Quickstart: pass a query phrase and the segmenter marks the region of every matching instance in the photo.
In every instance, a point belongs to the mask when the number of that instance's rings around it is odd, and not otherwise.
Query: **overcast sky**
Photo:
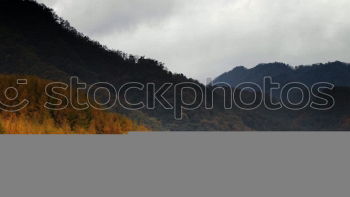
[[[37,0],[52,8],[62,17],[66,19],[80,31],[110,48],[120,50],[132,54],[153,58],[162,62],[173,72],[181,73],[204,82],[207,77],[213,78],[240,65],[251,67],[259,63],[281,61],[293,65],[317,63],[337,60],[350,62],[350,0],[345,0]]]

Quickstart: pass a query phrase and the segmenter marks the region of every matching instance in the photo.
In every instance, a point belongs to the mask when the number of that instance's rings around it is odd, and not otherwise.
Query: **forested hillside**
[[[27,0],[4,0],[0,9],[0,69],[2,73],[35,75],[45,79],[67,81],[70,76],[78,76],[81,81],[90,84],[98,82],[109,82],[118,88],[126,82],[155,83],[157,89],[165,83],[177,84],[184,82],[192,82],[204,87],[196,81],[188,78],[181,74],[173,74],[166,69],[163,64],[155,60],[129,55],[119,51],[111,50],[88,38],[69,25],[69,23],[59,17],[50,9],[33,1]],[[154,130],[228,130],[244,130],[248,129],[234,111],[227,112],[217,109],[208,111],[202,108],[191,111],[184,111],[184,119],[180,121],[175,120],[173,110],[167,110],[157,103],[155,110],[148,110],[128,111],[118,108],[113,110],[124,114],[133,119],[146,124]],[[141,92],[130,96],[135,100],[147,101],[146,92]],[[174,103],[173,88],[165,96],[170,103]],[[189,101],[194,97],[194,93],[189,92],[185,95]]]
[[[295,67],[282,63],[278,63],[260,64],[255,67],[249,69],[242,66],[237,67],[232,70],[221,75],[214,80],[214,83],[218,83],[223,82],[227,83],[234,87],[243,82],[253,82],[258,84],[262,87],[264,77],[268,76],[272,77],[273,81],[279,83],[283,85],[289,82],[300,82],[306,85],[310,86],[318,82],[326,82],[331,83],[339,87],[350,87],[350,64],[342,62],[337,61],[323,64],[303,65]]]
[[[106,112],[90,108],[83,110],[76,110],[71,105],[61,110],[50,110],[44,107],[47,102],[52,103],[57,103],[57,109],[65,106],[65,103],[59,103],[59,101],[54,100],[45,93],[45,86],[52,81],[39,79],[38,77],[13,75],[0,75],[0,95],[1,107],[6,106],[13,106],[19,103],[25,99],[29,101],[28,105],[22,109],[15,112],[8,112],[7,108],[0,110],[0,132],[4,134],[122,134],[131,131],[146,131],[147,128],[132,121],[124,116],[114,113]],[[65,90],[55,90],[54,91],[66,96],[67,98],[71,98],[69,89]],[[86,102],[88,95],[80,93],[79,98],[80,102]],[[27,79],[27,85],[17,85],[17,79]],[[75,90],[72,101],[76,101],[77,93]],[[18,92],[13,89],[7,89],[10,87],[16,88]]]
[[[253,110],[243,110],[236,106],[225,110],[225,99],[237,102],[237,96],[241,96],[249,101],[253,99],[256,95],[234,88],[235,95],[226,95],[221,91],[215,91],[212,98],[208,92],[215,89],[215,86],[206,86],[181,74],[172,73],[160,61],[112,50],[90,39],[75,29],[66,21],[58,16],[50,9],[43,5],[31,0],[2,0],[0,8],[0,72],[5,81],[14,79],[17,75],[29,75],[33,83],[30,89],[20,89],[24,96],[28,96],[36,101],[26,110],[15,113],[1,111],[0,116],[1,130],[6,133],[34,131],[40,133],[46,131],[53,133],[121,133],[136,130],[171,131],[244,131],[259,130],[264,131],[313,130],[349,130],[350,114],[347,107],[348,89],[339,87],[330,93],[336,97],[336,107],[330,111],[320,112],[308,108],[298,111],[284,109],[272,111],[261,106]],[[58,112],[42,111],[39,106],[48,99],[43,92],[44,84],[49,80],[67,82],[71,76],[77,76],[81,82],[85,82],[89,85],[99,82],[107,82],[118,88],[128,82],[138,82],[144,85],[154,82],[156,91],[165,84],[169,83],[173,85],[163,96],[171,104],[182,102],[191,103],[197,95],[193,92],[188,90],[183,91],[183,99],[174,94],[180,90],[174,85],[190,82],[196,85],[203,92],[204,100],[214,105],[211,109],[205,108],[204,102],[193,110],[181,109],[181,121],[174,118],[174,109],[167,109],[156,101],[154,108],[150,109],[129,110],[116,106],[108,112],[90,110],[78,112],[71,108]],[[261,84],[263,76],[271,76],[274,82],[286,83],[292,81],[302,82],[309,85],[315,82],[325,81],[340,86],[350,86],[350,70],[348,64],[340,62],[294,67],[281,63],[261,64],[254,68],[250,69],[239,67],[217,78],[214,82],[227,82],[234,87],[241,82],[253,82]],[[131,102],[146,102],[151,99],[146,89],[141,91],[129,91],[129,98]],[[118,97],[120,102],[125,103],[124,97]],[[98,98],[105,99],[105,94],[100,94]],[[263,93],[259,93],[258,97],[267,96]],[[6,83],[0,84],[4,91]]]

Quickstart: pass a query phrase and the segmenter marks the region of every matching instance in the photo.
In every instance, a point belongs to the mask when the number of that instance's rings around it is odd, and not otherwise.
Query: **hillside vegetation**
[[[70,105],[66,108],[62,110],[49,110],[44,107],[46,102],[57,102],[45,94],[45,87],[50,81],[31,76],[7,75],[0,75],[0,100],[2,104],[11,105],[17,104],[26,98],[30,102],[25,108],[16,112],[8,112],[4,110],[0,110],[0,132],[4,134],[123,134],[132,131],[147,131],[146,127],[137,124],[124,116],[114,113],[96,110],[91,107],[85,110],[76,110]],[[69,89],[65,90],[61,89],[55,89],[55,91],[69,98]],[[27,85],[17,85],[17,79],[27,79]],[[87,101],[87,96],[83,94],[79,94],[80,103]],[[14,87],[19,91],[17,99],[15,90],[6,90],[10,87]],[[77,93],[73,90],[73,101],[76,102]],[[57,100],[58,107],[63,107],[65,103],[60,104]],[[15,98],[14,101],[10,99]]]
[[[249,131],[254,130],[273,131],[325,130],[348,130],[350,123],[350,111],[347,106],[349,101],[350,71],[349,63],[335,62],[305,66],[300,66],[295,68],[283,63],[261,64],[251,69],[239,67],[217,78],[215,82],[229,82],[233,87],[242,82],[257,82],[260,86],[264,76],[271,76],[274,82],[280,82],[282,85],[291,81],[303,82],[308,85],[322,81],[333,83],[337,86],[345,86],[345,88],[338,88],[331,92],[337,101],[334,109],[321,112],[306,108],[300,111],[293,111],[284,109],[273,111],[266,109],[262,106],[253,110],[242,110],[235,106],[230,109],[224,109],[224,100],[233,99],[237,100],[237,95],[242,93],[243,97],[252,100],[255,96],[248,92],[237,90],[234,95],[224,95],[221,91],[216,91],[213,96],[213,109],[206,109],[203,103],[194,110],[181,110],[182,120],[175,120],[173,109],[165,109],[158,101],[153,109],[128,110],[116,106],[110,113],[92,110],[75,111],[71,108],[58,112],[42,110],[41,104],[48,99],[43,92],[44,84],[48,82],[40,79],[67,82],[71,76],[77,76],[80,82],[84,82],[89,85],[99,82],[108,82],[118,89],[127,82],[138,82],[144,85],[154,82],[156,91],[166,83],[174,85],[163,95],[167,102],[173,105],[182,100],[190,104],[197,95],[193,92],[185,90],[182,98],[174,93],[178,91],[174,86],[187,82],[195,83],[206,94],[205,89],[212,90],[217,87],[204,85],[181,74],[172,73],[160,62],[153,59],[131,55],[116,50],[112,50],[92,40],[75,29],[65,20],[56,15],[53,10],[32,0],[2,0],[0,8],[0,71],[5,79],[9,74],[34,76],[42,78],[29,77],[36,83],[30,83],[31,89],[21,89],[25,95],[31,97],[35,102],[25,110],[15,113],[1,112],[1,130],[8,132],[40,131],[78,133],[121,133],[132,130],[144,130],[143,124],[152,131]],[[144,91],[130,91],[128,95],[130,101],[135,103],[145,102],[150,99],[148,92]],[[211,95],[206,95],[205,100],[211,102]],[[264,93],[259,93],[258,97],[264,96]],[[120,102],[125,102],[122,98],[118,98]],[[274,97],[280,93],[275,91]],[[7,86],[2,84],[3,89]],[[99,97],[103,99],[102,93]]]
[[[157,89],[165,83],[177,84],[185,82],[194,82],[204,90],[205,86],[194,80],[186,77],[182,74],[177,74],[169,72],[162,63],[156,60],[127,54],[119,51],[109,49],[79,32],[66,21],[58,16],[50,9],[43,5],[30,0],[4,0],[0,5],[0,72],[10,74],[21,74],[38,76],[42,78],[57,81],[67,81],[70,76],[77,76],[81,82],[92,84],[98,82],[108,82],[117,88],[127,82],[154,83]],[[126,115],[131,119],[144,124],[153,130],[192,130],[202,131],[211,130],[229,131],[236,130],[246,130],[248,127],[242,123],[235,111],[226,112],[219,108],[209,111],[202,106],[197,110],[184,110],[184,119],[180,121],[175,120],[173,110],[167,110],[157,103],[154,110],[141,109],[136,111],[132,110],[114,109],[114,111]],[[130,92],[130,100],[138,102],[148,100],[145,92]],[[164,96],[170,104],[175,102],[174,93],[174,87]],[[187,92],[184,99],[191,101],[195,95],[191,92]],[[221,97],[215,100],[222,100]]]
[[[304,65],[293,67],[287,64],[281,63],[275,62],[277,63],[260,64],[252,68],[246,68],[242,66],[236,67],[230,71],[222,74],[215,79],[214,83],[224,82],[229,84],[233,87],[235,87],[241,83],[246,82],[253,82],[259,84],[262,88],[264,76],[268,76],[272,77],[273,81],[279,83],[283,85],[289,82],[300,82],[306,85],[310,86],[318,82],[326,82],[331,83],[339,87],[350,87],[350,64],[338,61],[333,62],[323,63],[318,64],[308,65]]]

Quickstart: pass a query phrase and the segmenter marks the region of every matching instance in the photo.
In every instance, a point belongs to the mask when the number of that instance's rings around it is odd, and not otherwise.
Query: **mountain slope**
[[[0,72],[10,74],[30,74],[46,79],[61,81],[67,81],[70,76],[78,76],[81,81],[91,84],[98,82],[109,82],[118,88],[126,82],[154,83],[158,89],[165,83],[177,84],[185,82],[192,82],[204,89],[203,85],[194,80],[187,78],[181,74],[174,74],[166,70],[162,63],[152,59],[140,58],[117,51],[110,50],[80,33],[59,17],[50,9],[33,1],[27,0],[5,0],[1,2],[0,13]],[[174,119],[174,110],[166,110],[158,102],[154,110],[145,109],[136,111],[117,108],[113,110],[127,115],[131,118],[148,125],[152,130],[197,130],[201,131],[208,130],[247,130],[247,126],[243,124],[239,116],[234,111],[226,112],[222,109],[206,110],[201,107],[196,110],[184,111],[184,119],[180,121]],[[131,93],[130,97],[135,100],[147,101],[147,93],[143,92]],[[173,88],[163,96],[171,103],[175,103],[174,93],[175,89]],[[190,100],[196,96],[187,90],[186,99]]]
[[[198,86],[206,94],[205,90],[212,90],[216,87],[205,86],[194,80],[188,78],[181,74],[175,74],[168,71],[163,64],[155,60],[125,54],[119,51],[113,51],[88,38],[70,26],[68,22],[60,18],[50,9],[31,0],[3,0],[0,7],[0,73],[13,74],[31,75],[50,80],[67,82],[71,76],[77,76],[81,82],[85,82],[90,85],[97,82],[108,82],[118,88],[127,82],[138,82],[144,85],[154,82],[156,90],[166,83],[174,85],[190,82]],[[213,102],[213,109],[206,109],[203,102],[198,108],[191,110],[182,109],[182,120],[175,120],[173,109],[165,109],[160,103],[156,103],[154,109],[127,110],[115,105],[111,112],[125,115],[134,121],[133,125],[144,125],[152,130],[191,131],[240,131],[261,130],[265,131],[294,130],[323,130],[323,128],[334,130],[342,130],[347,129],[350,115],[346,108],[338,105],[333,111],[328,111],[321,114],[308,108],[301,111],[294,112],[284,109],[273,111],[260,107],[254,110],[242,110],[235,106],[231,109],[224,109],[224,98],[232,100],[231,96],[224,95],[220,92],[215,92],[212,100],[210,95],[206,95],[205,101]],[[269,75],[273,77],[274,82],[286,83],[290,81],[296,81],[303,82],[309,85],[315,82],[324,81],[332,82],[340,86],[350,86],[349,65],[341,62],[329,63],[294,68],[282,63],[262,64],[252,69],[240,67],[217,78],[214,82],[227,82],[234,86],[242,82],[255,82],[261,85],[263,76]],[[171,104],[184,100],[189,104],[197,95],[185,89],[183,99],[175,94],[180,89],[173,86],[162,96]],[[129,100],[135,102],[146,102],[151,98],[147,91],[129,91]],[[242,92],[243,97],[250,99],[255,98],[251,93],[238,90],[233,98],[237,101],[237,96]],[[108,117],[96,114],[96,119],[106,120],[112,124],[117,118]],[[8,130],[15,129],[8,126],[10,119],[2,119],[2,125]],[[68,128],[55,125],[57,130],[81,130],[81,128]],[[116,130],[108,129],[104,131],[100,128],[91,130],[106,133]],[[339,89],[333,94],[341,95],[347,92],[343,89]],[[47,121],[56,122],[57,117],[48,117]],[[35,117],[30,124],[37,125],[36,120],[41,118]],[[117,97],[121,102],[125,103],[124,97]],[[348,101],[343,101],[337,97],[344,106]],[[40,127],[40,130],[50,130],[50,128]],[[105,98],[105,94],[99,94],[99,98]],[[32,112],[26,112],[27,116]]]
[[[124,116],[114,113],[105,112],[91,108],[80,110],[76,110],[70,105],[61,110],[52,110],[44,107],[47,102],[52,103],[57,103],[57,107],[64,107],[65,103],[58,103],[45,93],[45,88],[51,81],[41,79],[37,77],[30,76],[10,75],[0,75],[1,84],[0,85],[0,100],[1,104],[0,117],[0,132],[7,134],[122,134],[131,131],[145,131],[147,128],[132,121]],[[5,106],[13,106],[26,99],[30,103],[21,110],[14,112],[9,112]],[[60,91],[55,89],[55,91],[69,98],[70,96],[70,89]],[[87,99],[87,94],[79,93],[79,100],[84,103]],[[17,79],[27,79],[27,85],[17,85]],[[72,100],[75,101],[78,96],[78,94],[74,89]],[[9,86],[17,89],[17,98],[15,90],[8,91]]]

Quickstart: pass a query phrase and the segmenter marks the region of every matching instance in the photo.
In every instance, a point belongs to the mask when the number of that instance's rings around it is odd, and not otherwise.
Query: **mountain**
[[[328,90],[327,93],[333,97],[335,101],[334,106],[332,109],[324,111],[314,110],[312,109],[304,110],[298,113],[294,121],[294,124],[299,126],[299,130],[324,131],[350,131],[350,109],[349,105],[350,95],[350,87],[337,87],[332,90]]]
[[[265,116],[269,116],[273,118],[267,118],[268,121],[272,121],[268,125],[274,125],[274,128],[269,128],[270,130],[277,131],[350,131],[350,108],[348,104],[350,97],[350,87],[336,87],[332,90],[327,90],[324,92],[334,98],[334,107],[328,110],[317,110],[310,107],[307,107],[301,110],[294,111],[286,109],[283,109],[279,111],[263,113]],[[313,98],[314,101],[318,98]]]
[[[69,22],[57,16],[50,8],[31,0],[5,0],[1,2],[0,13],[0,72],[6,74],[18,74],[33,75],[45,79],[67,82],[71,76],[78,76],[80,81],[91,85],[98,82],[108,82],[118,88],[126,82],[137,82],[143,84],[154,83],[156,90],[166,83],[177,84],[187,82],[194,83],[204,90],[205,86],[194,80],[188,78],[181,74],[175,74],[168,71],[161,62],[151,59],[126,54],[120,51],[111,50],[79,32],[74,28],[70,26]],[[205,110],[203,106],[195,110],[183,110],[183,120],[175,120],[173,110],[165,109],[157,102],[155,109],[125,110],[117,106],[112,111],[121,113],[138,122],[146,125],[153,130],[197,130],[201,131],[212,130],[245,130],[250,129],[242,121],[235,111],[226,112],[222,109]],[[131,90],[130,95],[132,101],[147,101],[148,95],[146,91],[139,92]],[[164,96],[169,103],[173,104],[181,98],[174,98],[175,90],[173,86]],[[186,90],[184,100],[192,101],[196,94]]]
[[[268,76],[272,77],[273,82],[279,83],[283,85],[289,82],[300,82],[310,86],[318,82],[326,82],[334,84],[335,86],[346,87],[350,87],[350,64],[337,61],[323,64],[315,64],[307,66],[304,65],[295,67],[295,68],[283,63],[278,63],[260,64],[253,68],[249,69],[241,66],[237,67],[230,71],[223,74],[216,78],[213,82],[216,83],[224,82],[230,84],[233,88],[243,82],[253,82],[258,84],[262,86],[264,77]]]
[[[45,84],[49,81],[69,82],[70,77],[77,76],[80,82],[85,82],[89,86],[99,82],[107,82],[118,89],[127,82],[136,82],[143,87],[154,83],[153,89],[157,90],[167,84],[173,84],[162,96],[173,108],[164,107],[161,102],[156,102],[152,108],[126,109],[119,105],[128,103],[124,97],[118,94],[114,96],[121,104],[113,106],[109,111],[86,111],[80,112],[68,107],[68,112],[64,111],[56,113],[40,109],[42,102],[48,99],[43,95],[43,85],[37,86],[32,86],[30,90],[21,90],[35,101],[31,110],[17,113],[0,112],[0,129],[5,132],[29,129],[39,131],[54,130],[58,132],[82,132],[103,133],[124,132],[132,130],[173,131],[292,131],[315,130],[348,130],[350,123],[350,110],[346,107],[350,96],[348,88],[350,84],[349,75],[349,64],[337,62],[307,66],[292,67],[283,63],[261,64],[251,69],[239,67],[217,78],[214,82],[225,82],[232,85],[233,89],[225,87],[220,91],[216,91],[218,86],[204,85],[181,74],[172,73],[165,68],[164,64],[156,60],[127,54],[122,52],[109,49],[79,32],[66,21],[55,14],[50,8],[31,0],[3,0],[0,7],[0,72],[4,78],[9,77],[13,80],[19,76],[28,76],[34,84]],[[240,96],[256,104],[260,98],[268,96],[264,92],[260,92],[256,95],[235,87],[242,82],[255,82],[261,85],[263,77],[268,75],[272,77],[274,82],[286,83],[292,81],[298,81],[310,85],[315,82],[328,81],[339,86],[330,92],[336,100],[336,104],[333,109],[321,112],[308,107],[298,111],[294,111],[286,109],[268,110],[263,105],[248,111],[234,105],[230,110],[226,108],[226,101],[240,102]],[[154,98],[148,89],[128,91],[128,101],[133,103],[142,102],[146,103]],[[183,83],[191,84],[201,91],[200,96],[189,89],[181,89]],[[107,98],[107,94],[98,92],[97,99],[102,100]],[[85,97],[90,98],[94,95],[84,92]],[[197,101],[198,96],[204,97],[203,102]],[[233,97],[224,93],[233,91]],[[182,119],[175,119],[175,115],[181,115]],[[207,108],[206,103],[212,103],[212,107]],[[186,106],[197,106],[191,110]],[[181,91],[182,97],[177,94]],[[108,87],[112,92],[114,88]],[[179,103],[188,105],[175,105]]]
[[[242,117],[244,123],[254,130],[285,131],[345,131],[350,130],[349,124],[350,116],[350,110],[348,107],[350,96],[350,64],[338,61],[322,64],[305,65],[294,67],[281,63],[260,64],[253,68],[248,69],[242,66],[237,67],[232,70],[221,75],[214,80],[213,84],[223,85],[222,83],[228,84],[233,88],[237,88],[241,83],[248,82],[252,82],[263,88],[264,77],[271,77],[274,83],[279,83],[282,87],[290,82],[299,82],[304,84],[310,88],[314,84],[321,82],[328,82],[336,86],[331,90],[325,90],[321,91],[334,99],[334,108],[327,110],[316,110],[309,106],[299,110],[291,110],[284,108],[277,110],[269,110],[264,107],[248,112]],[[286,100],[285,94],[281,96],[281,88],[271,93],[275,102],[279,100]],[[291,94],[289,99],[296,102],[300,101],[300,92]],[[317,100],[319,95],[312,95],[310,103]],[[263,92],[262,95],[268,98],[267,92]]]

